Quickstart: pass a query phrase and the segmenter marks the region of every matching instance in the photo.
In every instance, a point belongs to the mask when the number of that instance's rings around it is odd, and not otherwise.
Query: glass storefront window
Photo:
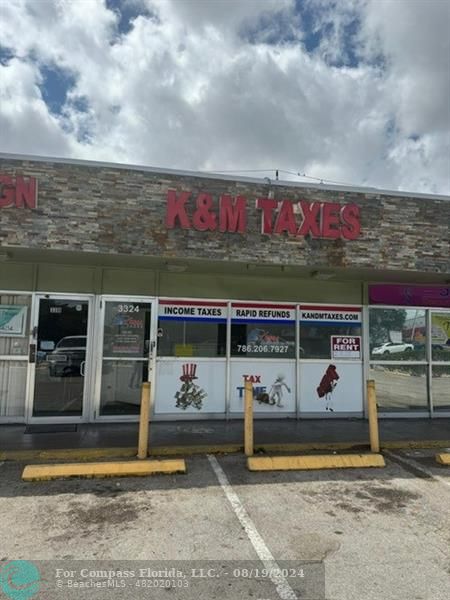
[[[7,356],[27,355],[28,351],[30,322],[30,314],[31,296],[23,295],[0,294],[0,355]]]
[[[426,360],[426,311],[421,309],[395,308],[371,308],[369,314],[369,332],[370,354],[372,360],[409,361],[415,361]]]
[[[126,358],[143,358],[148,357],[149,345],[150,325],[151,305],[147,303],[115,301],[107,301],[105,307],[105,317],[103,339],[103,357]]]
[[[226,355],[226,323],[218,323],[205,321],[187,320],[169,320],[159,319],[158,326],[158,356],[169,357],[221,357]]]
[[[102,367],[102,381],[100,405],[100,412],[102,416],[111,415],[133,415],[140,413],[141,386],[143,381],[147,381],[148,375],[148,361],[138,360],[104,360]]]
[[[331,340],[332,336],[348,337],[361,336],[361,325],[335,324],[320,323],[322,324],[301,324],[300,329],[300,358],[311,359],[331,359]]]
[[[450,365],[434,365],[432,368],[432,386],[433,404],[434,410],[441,410],[450,411]]]
[[[433,312],[431,314],[431,328],[432,360],[438,362],[450,362],[450,311]]]
[[[427,377],[427,365],[393,365],[371,364],[369,379],[375,379],[376,389],[377,403],[381,412],[386,411],[399,412],[407,410],[428,410]]]
[[[25,400],[26,386],[28,362],[24,361],[4,361],[0,360],[0,417],[23,417],[25,413]]]
[[[29,343],[31,295],[13,294],[0,294],[0,355],[10,360],[0,360],[0,417],[18,417],[23,418],[25,414],[25,402],[28,360],[13,360],[22,357],[28,356]]]
[[[240,322],[231,325],[231,357],[238,357],[281,358],[295,358],[295,325],[286,323],[281,324],[276,322],[266,322],[260,323],[256,321],[249,322]]]

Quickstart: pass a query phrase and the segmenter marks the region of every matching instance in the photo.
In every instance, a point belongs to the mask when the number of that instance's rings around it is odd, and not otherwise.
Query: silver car
[[[376,347],[372,350],[372,355],[387,355],[406,352],[410,352],[414,350],[414,346],[410,343],[400,342],[386,342],[380,346]]]
[[[78,377],[83,375],[82,370],[86,356],[86,350],[87,336],[66,336],[59,341],[53,351],[47,355],[47,360],[49,367],[49,375],[53,377],[58,377],[73,376]]]

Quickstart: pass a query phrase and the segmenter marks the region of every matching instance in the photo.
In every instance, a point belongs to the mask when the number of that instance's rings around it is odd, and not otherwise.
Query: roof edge
[[[312,184],[308,183],[282,180],[275,180],[268,178],[254,178],[242,176],[235,176],[212,172],[183,170],[160,167],[152,167],[141,165],[95,161],[84,159],[80,159],[9,153],[0,153],[0,159],[15,160],[26,160],[38,162],[48,162],[80,166],[101,167],[106,167],[118,169],[139,171],[157,174],[177,175],[227,181],[238,181],[276,186],[283,186],[333,191],[348,192],[405,197],[450,200],[450,195],[419,193],[405,191],[391,190],[373,187],[350,186],[323,184]]]

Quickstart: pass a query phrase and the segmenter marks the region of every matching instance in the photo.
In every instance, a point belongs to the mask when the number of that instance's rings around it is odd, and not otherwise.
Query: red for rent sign
[[[331,354],[332,358],[348,358],[361,359],[361,336],[331,336]]]

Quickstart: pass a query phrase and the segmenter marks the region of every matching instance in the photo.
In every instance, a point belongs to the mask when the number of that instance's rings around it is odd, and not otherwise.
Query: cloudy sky
[[[450,194],[450,2],[446,0],[0,0],[0,152],[56,156],[206,171],[240,171],[242,175],[274,177],[274,169],[281,169],[280,178],[308,181],[296,173],[328,181],[431,193]]]

